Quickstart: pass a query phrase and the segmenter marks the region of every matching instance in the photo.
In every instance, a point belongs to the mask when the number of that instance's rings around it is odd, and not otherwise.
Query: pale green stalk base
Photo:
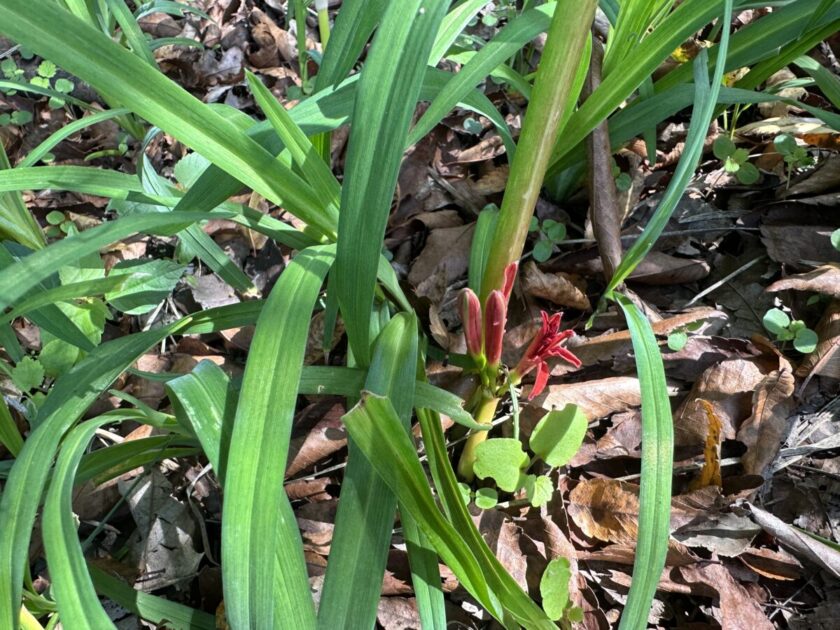
[[[487,439],[489,431],[474,431],[468,438],[458,464],[458,473],[465,481],[470,482],[474,479],[474,465],[476,457],[476,448]],[[488,396],[484,396],[481,401],[475,414],[476,421],[480,424],[488,426],[492,424],[500,398]]]

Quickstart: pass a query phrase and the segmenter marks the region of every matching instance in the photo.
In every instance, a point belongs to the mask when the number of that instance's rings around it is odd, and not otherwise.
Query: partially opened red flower
[[[538,395],[546,386],[550,370],[546,360],[551,357],[559,357],[576,367],[583,365],[579,359],[561,344],[575,333],[570,330],[560,331],[560,325],[563,314],[559,313],[549,316],[544,310],[541,314],[542,318],[542,324],[540,330],[531,343],[514,371],[520,378],[535,368],[537,369],[534,386],[528,396],[529,400]]]

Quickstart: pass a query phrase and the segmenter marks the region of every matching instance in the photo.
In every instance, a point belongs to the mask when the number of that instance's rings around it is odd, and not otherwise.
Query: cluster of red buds
[[[492,290],[485,301],[482,318],[482,307],[478,298],[472,290],[466,288],[462,293],[461,313],[468,353],[483,374],[497,373],[500,365],[509,298],[513,287],[518,266],[515,261],[505,269],[503,290]],[[517,383],[533,369],[537,370],[535,382],[528,397],[529,401],[545,388],[549,376],[548,357],[559,357],[576,367],[581,367],[581,361],[562,345],[574,333],[570,330],[560,331],[561,316],[560,312],[550,316],[543,310],[541,327],[517,366],[510,373],[511,382]]]

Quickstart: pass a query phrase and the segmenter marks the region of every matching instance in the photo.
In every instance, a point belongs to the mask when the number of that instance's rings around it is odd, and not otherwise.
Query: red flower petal
[[[537,366],[537,371],[534,384],[528,396],[529,401],[542,392],[548,382],[549,370],[548,365],[542,360]]]

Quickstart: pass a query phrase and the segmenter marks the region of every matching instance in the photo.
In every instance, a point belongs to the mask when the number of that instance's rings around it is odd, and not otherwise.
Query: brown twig
[[[615,182],[612,172],[611,157],[612,153],[606,117],[592,132],[587,138],[586,145],[589,168],[588,181],[590,197],[590,218],[603,265],[605,280],[609,282],[621,260],[622,250],[620,236],[621,222]],[[583,95],[588,99],[601,83],[601,70],[603,59],[603,46],[597,38],[593,38],[593,46],[589,72],[583,87]]]

